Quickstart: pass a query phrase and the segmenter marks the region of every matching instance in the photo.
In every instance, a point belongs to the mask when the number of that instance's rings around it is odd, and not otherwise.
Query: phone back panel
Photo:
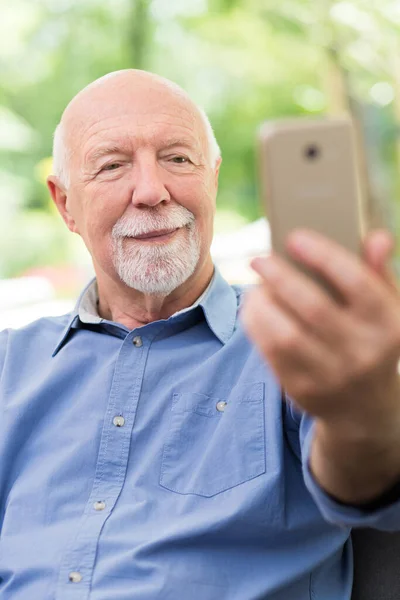
[[[285,246],[287,236],[294,228],[305,228],[314,230],[336,241],[352,252],[359,254],[361,249],[362,228],[361,202],[357,171],[353,127],[349,119],[299,119],[287,121],[268,123],[261,129],[261,176],[263,185],[262,194],[265,208],[270,224],[273,250],[287,257]]]

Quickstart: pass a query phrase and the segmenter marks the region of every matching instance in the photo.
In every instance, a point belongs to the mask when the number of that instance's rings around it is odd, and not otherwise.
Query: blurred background
[[[349,111],[356,119],[366,204],[371,224],[386,224],[395,234],[399,226],[400,156],[400,0],[387,0],[93,0],[0,0],[0,328],[20,326],[42,315],[63,314],[73,306],[73,301],[92,273],[90,259],[80,239],[68,232],[50,200],[44,180],[51,171],[52,134],[68,101],[86,84],[112,70],[134,67],[153,71],[180,83],[208,113],[223,153],[213,254],[215,260],[228,280],[235,283],[253,281],[248,259],[269,249],[269,229],[259,204],[257,184],[256,134],[261,121],[286,116],[339,115]]]

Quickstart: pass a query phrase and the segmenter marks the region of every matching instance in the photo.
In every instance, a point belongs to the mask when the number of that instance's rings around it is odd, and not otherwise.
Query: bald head
[[[220,150],[208,118],[204,111],[194,103],[183,89],[171,81],[155,74],[139,70],[130,69],[110,73],[94,81],[78,93],[67,106],[54,133],[53,156],[53,172],[68,189],[70,177],[70,160],[79,145],[82,130],[90,133],[90,128],[96,126],[96,122],[113,118],[121,112],[134,110],[139,119],[141,111],[154,111],[155,119],[163,118],[162,110],[163,102],[173,102],[184,117],[187,125],[188,121],[197,133],[202,143],[206,145],[208,158],[213,168],[220,157]]]

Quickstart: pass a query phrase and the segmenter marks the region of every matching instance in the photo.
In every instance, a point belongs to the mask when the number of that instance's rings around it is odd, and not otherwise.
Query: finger
[[[368,233],[364,242],[364,257],[370,267],[379,272],[388,262],[392,254],[394,247],[394,241],[392,236],[385,230],[376,230]]]
[[[392,271],[391,271],[389,262],[393,254],[395,244],[393,236],[388,232],[384,230],[377,230],[371,232],[368,234],[364,243],[363,255],[366,263],[390,288],[397,291],[397,285],[395,277]]]
[[[368,319],[362,318],[345,308],[339,306],[316,284],[294,268],[282,259],[273,255],[267,258],[254,259],[251,264],[261,277],[268,294],[287,316],[293,319],[297,327],[306,332],[310,337],[315,336],[329,352],[342,360],[342,377],[346,374],[349,365],[366,364],[373,364],[376,353],[381,348],[397,347],[399,336],[398,332],[400,327],[398,300],[390,297],[382,309],[371,314]]]
[[[384,283],[363,263],[360,258],[335,242],[313,231],[297,230],[290,235],[287,246],[291,256],[319,275],[329,283],[344,299],[349,304],[364,312],[379,309],[380,304],[386,293]]]
[[[263,286],[259,286],[250,291],[246,296],[241,313],[241,319],[245,330],[271,366],[283,386],[295,397],[302,397],[305,385],[316,387],[322,385],[326,378],[328,382],[329,376],[328,370],[332,371],[336,362],[335,355],[323,344],[300,329],[296,324],[274,301]]]
[[[288,312],[308,333],[316,336],[330,347],[335,346],[343,341],[344,334],[348,335],[348,330],[351,324],[344,310],[336,304],[321,287],[304,274],[300,272],[278,256],[274,255],[265,258],[256,258],[251,263],[251,267],[260,275],[267,286],[269,293],[284,311]]]

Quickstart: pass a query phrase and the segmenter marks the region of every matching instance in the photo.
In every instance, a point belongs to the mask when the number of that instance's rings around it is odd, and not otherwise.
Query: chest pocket
[[[266,469],[265,452],[264,391],[264,382],[243,384],[236,387],[224,398],[198,393],[174,393],[171,411],[170,428],[164,448],[161,469],[160,486],[181,494],[193,494],[201,496],[210,497],[248,481],[264,473]]]

